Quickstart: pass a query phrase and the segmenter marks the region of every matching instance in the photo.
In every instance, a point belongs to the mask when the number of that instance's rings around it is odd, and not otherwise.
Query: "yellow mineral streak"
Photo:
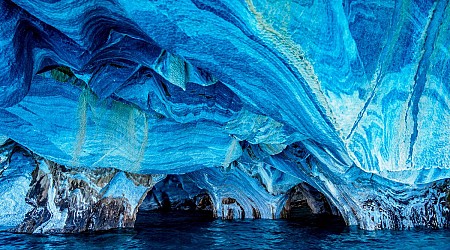
[[[187,72],[186,71],[185,62],[179,58],[171,55],[169,55],[168,64],[168,80],[172,83],[180,87],[184,90],[186,90],[186,83],[187,81],[186,76]]]
[[[145,152],[148,142],[148,122],[147,117],[144,112],[140,114],[143,118],[143,125],[141,126],[142,130],[142,137],[141,142],[139,148],[135,157],[134,165],[132,170],[136,172],[137,171],[141,168],[142,161],[144,160]],[[136,148],[138,142],[136,137]]]
[[[86,138],[87,113],[87,108],[89,95],[89,91],[88,89],[84,89],[80,95],[79,97],[78,104],[78,109],[77,113],[78,121],[78,127],[79,127],[77,132],[75,144],[73,149],[74,151],[72,155],[72,165],[76,167],[79,163],[79,157]]]
[[[128,118],[126,126],[127,136],[125,136],[123,145],[128,145],[128,152],[131,153],[135,153],[136,151],[137,139],[136,135],[135,122],[135,113],[133,109],[129,109],[128,112]]]
[[[236,148],[239,147],[240,149],[239,141],[234,138],[233,138],[228,150],[225,156],[225,158],[222,165],[225,167],[227,167],[232,161],[233,156],[235,153]]]
[[[327,116],[333,124],[335,128],[338,128],[337,124],[333,115],[331,109],[328,105],[319,80],[314,71],[314,68],[311,62],[307,60],[304,52],[300,45],[293,41],[287,31],[287,28],[284,28],[280,31],[276,30],[271,24],[267,22],[261,12],[258,11],[254,5],[252,0],[246,0],[248,8],[255,18],[257,23],[257,28],[266,41],[272,42],[276,49],[288,59],[289,64],[293,65],[305,80],[315,95],[319,103],[324,109]],[[291,84],[287,86],[293,93],[297,93],[295,85]],[[296,96],[299,102],[302,102],[299,96]]]

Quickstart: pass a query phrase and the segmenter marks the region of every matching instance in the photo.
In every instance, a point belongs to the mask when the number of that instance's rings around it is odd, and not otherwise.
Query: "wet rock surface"
[[[37,233],[70,233],[88,231],[107,230],[113,228],[122,228],[133,227],[138,209],[147,192],[162,176],[129,174],[113,168],[93,169],[68,168],[30,154],[30,158],[36,160],[36,168],[32,171],[30,186],[24,199],[30,208],[23,220],[12,230],[16,232]]]
[[[368,183],[356,177],[354,185],[333,186],[334,196],[324,191],[324,183],[313,178],[314,174],[309,166],[314,160],[311,155],[301,154],[298,147],[293,151],[299,156],[307,156],[307,160],[299,162],[300,166],[304,165],[309,167],[300,171],[294,169],[289,175],[274,168],[267,164],[258,164],[260,153],[255,148],[251,150],[245,145],[243,163],[234,163],[228,167],[212,168],[179,175],[147,174],[134,174],[111,168],[98,168],[94,169],[75,167],[70,168],[45,159],[33,153],[11,140],[6,140],[1,149],[3,169],[0,177],[3,193],[2,198],[12,203],[2,203],[3,226],[14,227],[13,231],[31,233],[71,233],[133,227],[138,210],[145,212],[154,211],[175,211],[208,212],[209,216],[224,219],[294,218],[298,215],[311,214],[321,214],[341,216],[347,224],[351,224],[352,217],[365,229],[407,229],[416,227],[439,228],[449,228],[449,184],[447,180],[415,187],[396,184],[391,186],[382,187],[375,177]],[[279,159],[268,159],[273,163]],[[13,189],[9,184],[14,183]]]

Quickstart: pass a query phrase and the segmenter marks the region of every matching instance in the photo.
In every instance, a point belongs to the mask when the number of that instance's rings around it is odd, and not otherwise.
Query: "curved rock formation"
[[[164,178],[164,175],[141,175],[128,173],[112,168],[87,169],[83,168],[69,168],[46,160],[32,153],[11,141],[7,141],[3,147],[5,159],[8,164],[4,168],[1,179],[4,200],[1,205],[2,210],[2,226],[16,226],[13,230],[17,232],[40,233],[69,233],[91,230],[105,230],[120,227],[133,227],[138,209],[149,189],[160,180]]]
[[[291,189],[299,184],[320,192],[332,213],[341,215],[348,224],[367,229],[404,229],[419,226],[440,228],[449,226],[450,131],[446,122],[449,118],[450,54],[447,46],[450,42],[450,7],[448,1],[365,1],[355,0],[331,1],[196,0],[164,1],[79,1],[5,0],[0,3],[0,123],[1,158],[0,187],[2,199],[0,216],[3,226],[15,226],[19,232],[74,232],[133,226],[136,212],[147,191],[167,174],[177,176],[190,183],[180,196],[209,195],[216,216],[226,218],[281,218],[288,209]],[[305,198],[311,202],[315,196],[306,191]],[[312,203],[313,211],[323,211]]]

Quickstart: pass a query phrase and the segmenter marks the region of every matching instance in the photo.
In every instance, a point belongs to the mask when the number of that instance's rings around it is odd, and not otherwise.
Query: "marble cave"
[[[215,220],[269,219],[278,220],[289,218],[298,207],[305,206],[314,214],[327,214],[340,217],[346,225],[366,230],[407,230],[417,228],[446,229],[450,223],[450,1],[390,0],[132,0],[0,0],[0,225],[16,233],[77,233],[134,227],[139,210],[183,210],[208,211]]]

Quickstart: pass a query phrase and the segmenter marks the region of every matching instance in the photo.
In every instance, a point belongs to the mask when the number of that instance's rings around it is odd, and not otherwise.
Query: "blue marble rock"
[[[449,1],[368,1],[354,0],[332,1],[276,1],[254,0],[79,1],[3,0],[0,4],[0,154],[1,224],[26,232],[74,232],[133,226],[137,210],[152,187],[169,175],[187,181],[188,187],[180,189],[161,183],[158,190],[165,190],[177,201],[192,199],[197,194],[208,195],[214,215],[225,218],[281,218],[290,208],[293,190],[298,190],[315,213],[325,203],[348,224],[367,229],[404,229],[419,226],[438,228],[448,227],[450,222],[450,126],[450,100],[450,5]],[[49,190],[77,196],[78,189],[89,206],[83,207],[67,198],[66,203],[52,200],[41,204],[26,202],[41,196]],[[122,207],[120,218],[108,217],[109,223],[103,224],[86,218],[102,218],[102,211]],[[70,220],[63,203],[87,215],[80,221]],[[82,187],[76,186],[70,179],[78,174],[96,177]],[[33,188],[39,181],[36,176],[45,176],[47,188]],[[43,171],[41,161],[48,163],[52,171]],[[109,196],[106,206],[93,205]],[[8,201],[12,200],[18,209],[16,214]],[[57,173],[64,173],[64,181],[58,181]],[[320,204],[316,191],[323,195]]]

